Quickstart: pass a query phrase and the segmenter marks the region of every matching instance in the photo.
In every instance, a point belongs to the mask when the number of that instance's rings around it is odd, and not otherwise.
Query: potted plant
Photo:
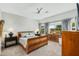
[[[72,30],[75,30],[75,22],[73,22],[72,25]]]

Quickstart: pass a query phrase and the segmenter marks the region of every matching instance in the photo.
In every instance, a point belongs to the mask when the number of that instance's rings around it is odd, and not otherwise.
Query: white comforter
[[[28,38],[24,37],[26,38],[21,38],[20,37],[19,42],[25,49],[27,45],[27,42]]]
[[[19,42],[25,49],[27,45],[27,41],[29,38],[33,38],[35,36],[28,36],[26,37],[21,37],[19,40]]]

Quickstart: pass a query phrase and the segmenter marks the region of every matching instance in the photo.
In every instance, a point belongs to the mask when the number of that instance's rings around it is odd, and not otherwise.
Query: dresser
[[[75,31],[77,32],[66,31],[63,31],[62,34],[62,55],[65,56],[79,56],[79,32]]]

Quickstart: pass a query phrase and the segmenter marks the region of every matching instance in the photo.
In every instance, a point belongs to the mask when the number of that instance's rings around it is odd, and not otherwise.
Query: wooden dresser
[[[65,56],[79,56],[79,32],[73,32],[67,31],[63,31],[62,34],[62,55]]]

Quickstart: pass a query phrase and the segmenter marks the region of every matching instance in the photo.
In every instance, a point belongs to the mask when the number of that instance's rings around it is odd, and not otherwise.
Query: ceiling
[[[74,3],[0,3],[0,9],[4,12],[10,13],[22,16],[32,19],[36,19],[37,20],[49,17],[57,14],[66,12],[71,10],[76,9],[76,4]],[[39,14],[35,13],[37,12],[37,7],[38,9],[43,8]],[[47,14],[46,12],[47,10]]]

